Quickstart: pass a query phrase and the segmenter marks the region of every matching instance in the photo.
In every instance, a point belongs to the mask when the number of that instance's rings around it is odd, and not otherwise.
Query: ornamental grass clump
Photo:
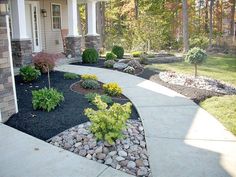
[[[80,78],[79,77],[79,75],[72,73],[65,73],[64,75],[64,79],[72,80]]]
[[[96,75],[90,74],[83,74],[85,75],[81,75],[81,79],[84,80],[96,80],[97,82],[98,79]]]
[[[141,51],[134,51],[133,53],[132,51],[132,56],[135,57],[139,57],[144,53]]]
[[[39,78],[41,75],[40,71],[31,66],[24,66],[26,67],[22,67],[20,70],[20,75],[23,81],[26,82],[31,82]]]
[[[63,93],[57,91],[56,89],[52,88],[43,88],[43,89],[32,91],[32,99],[33,109],[36,110],[41,109],[49,112],[55,109],[64,99]]]
[[[193,47],[195,48],[190,49],[187,54],[185,58],[185,61],[189,63],[194,65],[195,71],[195,77],[197,77],[197,66],[202,64],[203,63],[204,63],[207,58],[207,55],[205,51],[204,50],[197,47]]]
[[[130,117],[131,113],[131,108],[132,104],[129,102],[125,104],[121,105],[122,104],[115,103],[110,107],[108,109],[108,105],[102,101],[100,96],[96,96],[93,102],[96,106],[98,110],[95,110],[91,108],[87,108],[84,112],[91,122],[92,123],[90,128],[92,133],[93,133],[98,140],[104,140],[108,142],[110,144],[114,144],[115,140],[123,137],[122,132],[125,128],[127,119]]]
[[[98,81],[90,79],[86,79],[88,80],[85,80],[81,82],[81,86],[85,89],[90,89],[95,90],[100,88],[100,83],[99,85]]]
[[[110,83],[106,84],[103,84],[103,86],[104,92],[110,96],[118,96],[122,94],[122,90],[120,86],[116,83]]]

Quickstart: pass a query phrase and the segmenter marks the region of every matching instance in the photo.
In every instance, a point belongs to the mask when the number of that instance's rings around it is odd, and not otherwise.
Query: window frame
[[[61,9],[62,5],[59,3],[51,3],[51,25],[52,31],[60,31],[62,27],[62,7]],[[53,5],[56,5],[60,7],[60,16],[53,16]],[[59,17],[60,19],[60,28],[54,28],[53,25],[54,20],[53,22],[54,17]]]

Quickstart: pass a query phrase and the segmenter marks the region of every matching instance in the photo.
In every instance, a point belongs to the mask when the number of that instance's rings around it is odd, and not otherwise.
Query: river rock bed
[[[180,85],[190,87],[212,91],[219,93],[226,94],[235,94],[236,92],[236,88],[221,81],[220,81],[202,76],[195,77],[191,75],[175,73],[176,72],[160,72],[159,75],[160,79],[170,84]]]
[[[126,128],[123,132],[124,138],[121,140],[116,140],[115,144],[111,145],[105,142],[101,141],[96,141],[96,139],[89,129],[91,123],[89,122],[73,127],[67,130],[48,140],[49,143],[56,146],[70,151],[86,158],[92,160],[105,164],[111,167],[136,176],[150,177],[151,173],[149,163],[144,133],[144,129],[140,120],[128,120],[126,124]]]

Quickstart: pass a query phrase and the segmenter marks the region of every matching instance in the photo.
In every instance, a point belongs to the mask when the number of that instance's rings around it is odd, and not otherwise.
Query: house
[[[32,62],[32,54],[43,51],[51,53],[56,53],[63,52],[63,46],[61,34],[61,29],[68,29],[68,34],[65,39],[66,49],[66,54],[75,57],[81,54],[81,36],[78,32],[77,23],[77,3],[87,3],[87,18],[88,22],[87,33],[85,36],[85,43],[86,47],[92,47],[98,49],[99,45],[99,36],[96,31],[96,4],[97,0],[37,0],[0,0],[0,122],[5,122],[14,113],[18,112],[14,76],[13,66],[21,66],[29,64]]]

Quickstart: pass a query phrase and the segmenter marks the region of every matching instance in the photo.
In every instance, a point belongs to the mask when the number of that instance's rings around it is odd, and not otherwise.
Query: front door
[[[33,53],[34,52],[39,52],[42,50],[42,46],[40,30],[40,9],[39,2],[33,1],[25,1],[26,20],[27,30],[27,34],[32,40]]]

